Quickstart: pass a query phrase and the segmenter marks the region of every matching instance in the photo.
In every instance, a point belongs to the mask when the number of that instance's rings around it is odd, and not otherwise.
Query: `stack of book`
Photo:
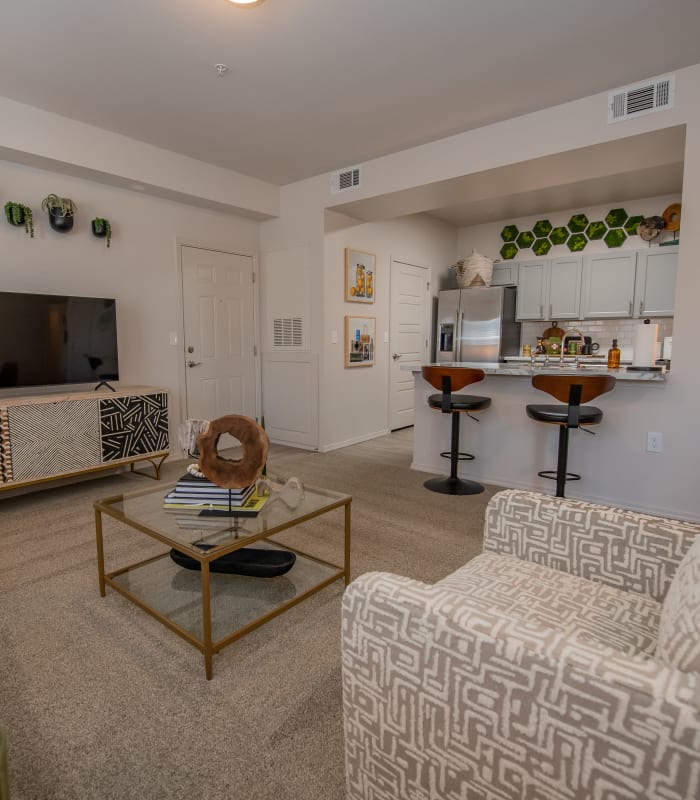
[[[229,513],[239,515],[254,515],[258,513],[266,498],[259,498],[255,493],[255,484],[239,489],[228,489],[219,486],[204,478],[200,478],[187,473],[178,480],[176,486],[164,497],[164,508],[179,511],[190,511],[208,513]]]

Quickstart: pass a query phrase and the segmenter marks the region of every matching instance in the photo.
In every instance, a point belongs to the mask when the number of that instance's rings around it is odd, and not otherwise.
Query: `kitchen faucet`
[[[564,362],[566,337],[567,338],[570,334],[579,336],[582,344],[584,340],[584,336],[580,330],[573,328],[565,331],[562,339],[560,357],[560,365],[563,366]],[[580,352],[577,350],[575,361],[576,368],[581,368],[580,356]]]

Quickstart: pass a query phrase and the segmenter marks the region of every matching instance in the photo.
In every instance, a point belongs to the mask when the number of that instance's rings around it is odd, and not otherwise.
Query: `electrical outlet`
[[[654,453],[663,453],[663,434],[659,432],[648,432],[647,437],[647,452]]]

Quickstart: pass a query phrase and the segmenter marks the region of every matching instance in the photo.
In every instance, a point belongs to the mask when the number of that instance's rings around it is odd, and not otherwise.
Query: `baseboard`
[[[319,448],[319,452],[323,453],[332,451],[338,449],[357,444],[384,436],[390,433],[388,428],[376,432],[340,442],[333,443]]]
[[[583,495],[573,487],[566,492],[569,499],[576,499],[606,506],[620,508],[651,515],[692,522],[700,522],[700,516],[693,512],[676,509],[670,509],[660,506],[644,506],[636,504],[626,504],[622,506],[619,500],[611,497],[593,494]],[[523,480],[510,480],[506,486],[501,479],[488,475],[479,475],[477,480],[482,483],[493,486],[554,495],[554,491],[544,491],[542,486],[531,481]],[[435,464],[425,465],[413,461],[410,469],[435,475],[449,475],[449,468],[438,469]]]
[[[275,437],[270,437],[270,443],[299,449],[303,450],[314,451],[318,452],[318,448],[314,445],[292,441],[288,441],[281,438]]]

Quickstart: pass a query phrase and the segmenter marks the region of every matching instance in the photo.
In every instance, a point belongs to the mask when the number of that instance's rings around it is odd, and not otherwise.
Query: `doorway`
[[[229,414],[240,414],[256,418],[258,405],[254,273],[254,260],[252,256],[218,251],[183,245],[181,249],[185,386],[185,418],[210,420]]]
[[[392,258],[390,281],[390,337],[391,357],[389,363],[389,427],[391,431],[414,425],[414,373],[401,367],[419,367],[426,362],[428,350],[427,322],[429,309],[430,273],[428,268]]]

